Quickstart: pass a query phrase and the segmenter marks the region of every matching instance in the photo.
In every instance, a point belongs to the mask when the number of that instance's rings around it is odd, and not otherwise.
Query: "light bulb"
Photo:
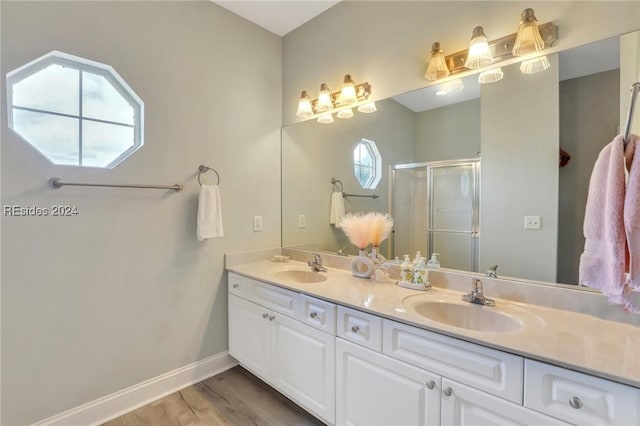
[[[428,80],[432,81],[449,76],[450,72],[447,66],[443,51],[441,50],[439,41],[432,44],[432,49],[430,55],[426,72],[424,77]]]
[[[319,112],[326,111],[333,108],[333,104],[331,98],[331,91],[328,87],[326,83],[322,83],[321,86],[320,91],[316,105],[316,110]]]
[[[340,103],[344,105],[351,104],[357,102],[357,98],[356,94],[355,83],[348,73],[344,78],[344,82],[342,87],[340,99]]]
[[[541,51],[545,46],[539,31],[533,9],[527,8],[522,12],[515,42],[511,53],[515,56],[520,56]]]
[[[307,118],[313,116],[313,110],[311,105],[311,101],[308,96],[306,91],[302,91],[298,106],[298,109],[296,115],[302,118]]]
[[[357,110],[362,113],[372,113],[377,111],[376,107],[375,102],[372,101],[361,105],[357,107]]]
[[[353,110],[350,108],[339,111],[337,114],[336,114],[338,118],[344,119],[353,117]]]
[[[327,124],[333,123],[334,121],[332,114],[328,113],[330,114],[324,114],[320,116],[317,120],[318,123]]]
[[[520,71],[524,74],[533,74],[539,72],[544,71],[550,68],[551,66],[547,56],[542,56],[540,57],[524,61],[520,64]]]
[[[493,68],[495,69],[488,70],[480,73],[478,77],[478,82],[482,84],[497,82],[503,78],[504,74],[501,68]]]
[[[483,27],[479,26],[474,28],[468,52],[467,58],[465,63],[465,67],[471,69],[477,69],[488,65],[493,62],[493,58],[489,44],[486,35],[484,34]]]

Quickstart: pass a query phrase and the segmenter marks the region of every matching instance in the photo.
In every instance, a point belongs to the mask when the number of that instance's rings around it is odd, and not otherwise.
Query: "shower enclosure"
[[[388,254],[391,257],[409,254],[412,258],[417,251],[421,251],[423,256],[429,258],[433,252],[438,253],[441,267],[469,271],[478,271],[479,245],[479,205],[480,183],[480,159],[471,159],[395,165],[391,167],[390,200],[390,210],[395,222],[394,230]]]

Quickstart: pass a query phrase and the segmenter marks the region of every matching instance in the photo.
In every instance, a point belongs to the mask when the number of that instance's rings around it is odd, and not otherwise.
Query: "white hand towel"
[[[331,200],[330,209],[330,217],[329,222],[334,225],[338,228],[341,228],[340,224],[345,215],[344,198],[342,192],[333,192]]]
[[[640,137],[634,135],[630,135],[629,142],[625,151],[625,157],[629,173],[629,177],[625,196],[624,213],[624,223],[629,253],[629,284],[633,290],[640,291]]]
[[[219,189],[217,185],[201,185],[199,196],[199,200],[197,220],[197,236],[198,242],[208,238],[223,237],[222,210],[220,200]]]

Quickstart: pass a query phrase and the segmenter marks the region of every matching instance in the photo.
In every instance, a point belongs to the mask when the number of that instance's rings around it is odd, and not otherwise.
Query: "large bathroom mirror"
[[[618,134],[626,116],[630,83],[639,79],[638,58],[640,31],[548,55],[552,68],[538,74],[521,74],[518,63],[503,68],[504,78],[496,83],[479,85],[474,75],[463,78],[464,90],[438,97],[439,84],[376,102],[377,112],[370,114],[355,113],[352,119],[336,119],[331,125],[308,121],[282,128],[282,246],[332,253],[356,254],[355,248],[349,243],[341,229],[329,223],[330,202],[333,191],[342,190],[351,196],[344,198],[346,212],[390,212],[395,218],[394,234],[379,252],[391,258],[421,251],[425,257],[437,250],[442,267],[482,272],[498,264],[498,275],[554,283],[577,284],[578,264],[584,243],[582,229],[589,177],[598,152]],[[374,141],[383,160],[383,176],[375,189],[362,189],[354,172],[353,151],[362,139]],[[446,232],[439,234],[429,221],[437,218]]]

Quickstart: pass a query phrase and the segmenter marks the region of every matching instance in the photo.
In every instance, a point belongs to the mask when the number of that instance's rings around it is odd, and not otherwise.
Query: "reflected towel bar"
[[[371,198],[376,199],[381,197],[375,194],[371,195],[367,195],[349,194],[344,192],[344,189],[342,181],[334,178],[332,177],[330,181],[333,185],[338,186],[339,184],[339,192],[341,192],[343,196],[343,198],[352,197],[356,197]]]
[[[640,90],[640,82],[634,82],[631,87],[631,98],[629,108],[624,135],[624,147],[626,147],[629,141],[631,126],[632,121],[636,102],[638,93]]]
[[[53,178],[48,181],[50,187],[57,189],[61,188],[63,186],[75,186],[98,187],[105,187],[128,188],[162,189],[181,191],[183,188],[183,186],[179,184],[169,185],[139,185],[117,184],[109,184],[89,183],[69,182],[63,181],[58,178]]]

